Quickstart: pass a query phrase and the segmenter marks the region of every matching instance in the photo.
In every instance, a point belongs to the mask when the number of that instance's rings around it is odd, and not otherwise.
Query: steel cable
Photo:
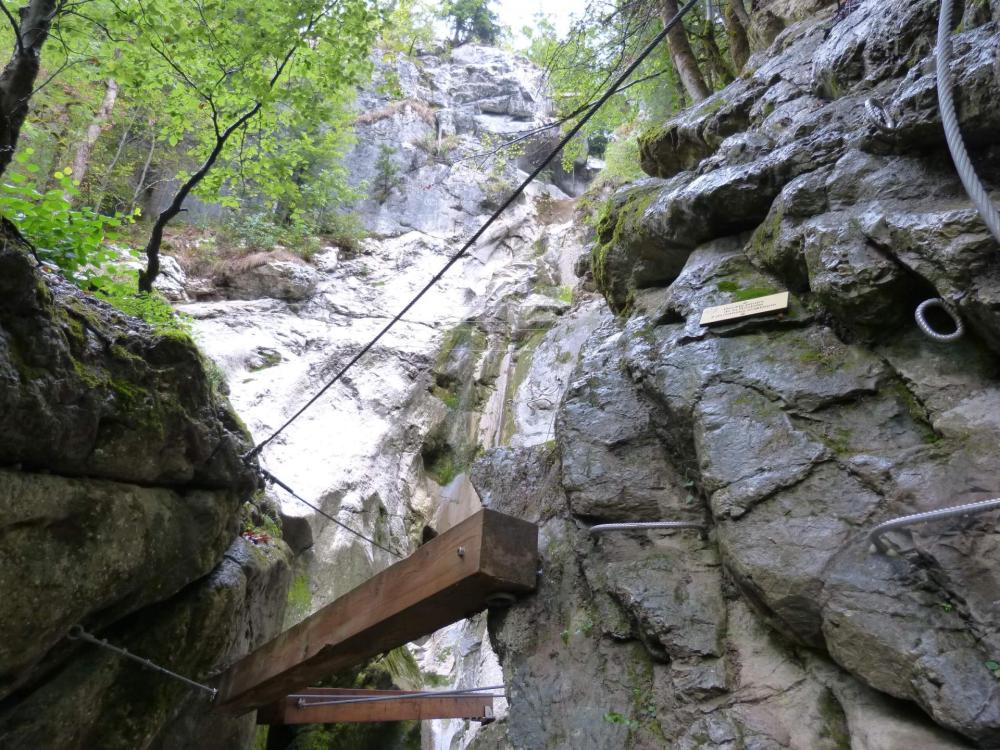
[[[292,488],[265,469],[261,469],[261,475],[268,481],[279,486],[299,501],[346,531],[382,550],[400,559],[405,559],[405,555],[380,543],[347,525],[299,495]]]
[[[308,708],[318,706],[326,706],[378,702],[447,697],[462,697],[466,696],[475,697],[506,698],[505,694],[492,694],[484,691],[505,690],[505,685],[478,688],[460,689],[449,691],[429,691],[383,696],[368,696],[361,694],[356,696],[342,695],[293,694],[287,697],[297,701],[297,708]]]
[[[124,648],[112,645],[106,639],[100,639],[86,631],[79,625],[74,625],[70,630],[67,636],[70,640],[82,640],[115,653],[125,658],[138,663],[149,669],[184,683],[191,687],[209,693],[213,702],[218,693],[217,689],[194,681],[158,665],[147,659],[133,654]]]
[[[986,225],[996,240],[1000,243],[1000,215],[993,204],[970,159],[961,134],[953,100],[950,63],[952,54],[952,0],[941,0],[935,55],[938,102],[947,143],[957,171],[964,187]]]
[[[639,54],[635,59],[586,113],[563,137],[557,145],[494,212],[487,220],[405,306],[297,411],[267,437],[251,449],[243,458],[248,463],[313,405],[385,336],[438,282],[468,251],[500,217],[524,192],[528,186],[538,177],[602,106],[617,93],[618,89],[659,45],[688,12],[698,4],[699,0],[689,0]]]
[[[703,532],[707,530],[706,525],[698,522],[678,521],[669,521],[667,522],[639,522],[617,523],[600,524],[591,527],[588,531],[592,534],[602,533],[612,531],[646,530],[667,529],[695,529]]]
[[[880,553],[886,554],[888,550],[881,538],[886,532],[899,528],[922,522],[938,520],[958,516],[974,514],[996,509],[1000,509],[1000,498],[994,498],[988,500],[913,514],[889,520],[878,525],[871,530],[868,536],[870,541]]]

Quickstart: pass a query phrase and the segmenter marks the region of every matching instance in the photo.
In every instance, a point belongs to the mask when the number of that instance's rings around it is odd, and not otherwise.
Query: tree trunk
[[[745,17],[746,13],[740,0],[730,0],[724,9],[723,16],[729,43],[729,50],[736,74],[740,74],[748,59],[750,53],[747,29],[737,9],[737,5]]]
[[[732,11],[743,27],[745,32],[749,30],[751,23],[750,17],[742,0],[729,0],[728,6]]]
[[[150,140],[150,145],[136,186],[133,195],[130,207],[130,212],[134,212],[138,204],[139,197],[146,188],[146,184],[153,158],[156,144],[155,119],[150,117],[148,125],[148,129]]]
[[[93,202],[95,212],[100,213],[106,195],[109,182],[112,175],[117,165],[131,136],[132,129],[138,118],[138,114],[135,114],[125,125],[122,134],[119,140],[115,154],[105,170],[98,188],[96,192],[96,196]]]
[[[40,68],[41,50],[48,37],[50,28],[58,5],[58,0],[31,0],[17,12],[21,20],[8,19],[14,29],[15,42],[13,54],[0,75],[0,176],[11,163],[23,123],[28,113],[29,104]]]
[[[101,133],[106,129],[116,102],[119,90],[117,82],[110,77],[106,82],[106,91],[102,102],[87,130],[84,138],[77,147],[72,166],[72,179],[81,184],[89,168],[90,158],[94,147]]]
[[[154,223],[145,250],[147,261],[147,269],[139,271],[138,288],[140,293],[152,293],[153,285],[160,271],[160,261],[159,254],[163,239],[166,225],[183,210],[183,203],[192,190],[201,182],[215,164],[232,134],[259,113],[264,103],[257,101],[252,108],[243,114],[231,125],[216,136],[216,142],[212,150],[199,169],[184,182],[174,195],[170,203],[158,216]],[[277,75],[272,81],[272,85],[277,79]]]
[[[706,72],[706,79],[710,78],[707,73],[711,73],[711,85],[719,88],[731,82],[735,77],[734,71],[719,48],[715,38],[716,24],[711,21],[706,21],[702,35],[698,36],[703,52],[702,58]]]
[[[689,41],[686,30],[683,23],[678,23],[667,35],[667,43],[672,61],[687,94],[695,102],[699,102],[709,96],[710,92],[705,82]],[[667,23],[677,15],[679,11],[677,0],[659,0],[662,23]]]

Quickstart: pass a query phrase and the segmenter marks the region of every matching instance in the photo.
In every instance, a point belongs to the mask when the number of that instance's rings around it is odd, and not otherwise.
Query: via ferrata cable
[[[515,201],[523,194],[526,189],[547,167],[603,105],[616,94],[621,86],[659,45],[688,12],[698,4],[699,0],[689,0],[649,43],[605,92],[562,138],[549,154],[534,169],[485,222],[426,284],[420,290],[382,329],[348,360],[309,400],[281,425],[248,452],[243,458],[248,463],[310,408],[386,335],[438,282],[469,250]]]

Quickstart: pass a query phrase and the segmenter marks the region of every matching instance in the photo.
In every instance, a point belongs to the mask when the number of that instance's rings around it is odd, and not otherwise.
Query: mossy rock
[[[150,485],[194,483],[204,487],[253,489],[255,478],[239,457],[249,446],[249,438],[191,339],[186,334],[166,335],[88,295],[53,274],[42,279],[26,255],[9,246],[0,252],[0,413],[4,422],[0,435],[0,463],[68,475],[84,475]]]
[[[591,266],[597,290],[603,293],[613,311],[624,314],[630,310],[637,290],[653,286],[664,286],[676,279],[692,249],[667,245],[658,239],[653,226],[656,201],[664,189],[664,182],[657,180],[645,180],[616,192],[600,211],[597,224],[597,241],[591,255]]]

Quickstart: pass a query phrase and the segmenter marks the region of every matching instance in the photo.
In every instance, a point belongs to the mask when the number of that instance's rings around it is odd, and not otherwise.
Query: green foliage
[[[222,395],[228,396],[230,392],[228,380],[222,368],[211,358],[203,355],[201,359],[213,394],[217,396]],[[275,537],[281,537],[281,530],[274,520],[267,516],[266,520],[267,532]]]
[[[283,233],[281,227],[273,221],[270,215],[262,213],[239,214],[233,213],[227,219],[224,226],[226,233],[230,239],[239,243],[248,250],[269,250],[280,243]]]
[[[563,39],[559,37],[553,24],[544,17],[539,17],[534,28],[523,30],[529,41],[527,56],[545,70],[561,116],[568,116],[579,111],[597,99],[620,72],[637,54],[658,30],[655,14],[647,18],[640,11],[641,3],[630,6],[644,18],[638,18],[626,12],[607,14],[604,6],[592,3]],[[583,128],[581,135],[565,148],[561,159],[568,170],[575,159],[586,157],[594,144],[594,151],[600,154],[603,140],[624,126],[628,127],[643,118],[662,118],[677,108],[677,93],[664,71],[673,70],[665,45],[661,45],[639,68],[633,76],[633,80],[656,76],[629,88],[608,101]],[[573,117],[564,125],[564,129],[574,124],[577,118]]]
[[[155,291],[150,294],[136,292],[137,284],[135,280],[136,272],[114,278],[104,277],[98,280],[95,295],[130,316],[141,319],[152,326],[159,335],[188,336],[190,332],[190,324],[188,319],[178,314],[161,294]]]
[[[456,135],[451,135],[445,136],[439,139],[434,133],[429,133],[414,142],[414,145],[436,158],[446,158],[459,144],[461,139]]]
[[[430,462],[425,466],[425,470],[428,476],[443,487],[451,483],[464,469],[460,464],[453,451],[447,450],[433,456]]]
[[[628,729],[633,730],[639,728],[639,723],[616,711],[609,711],[603,716],[603,720],[609,724],[622,725],[626,726]]]
[[[483,134],[480,138],[480,152],[487,155],[477,166],[487,176],[483,185],[484,201],[487,207],[495,207],[500,205],[508,196],[514,184],[516,173],[514,165],[518,157],[524,153],[524,144],[516,144],[509,147],[503,146],[503,140],[495,135]]]
[[[439,386],[433,386],[432,393],[451,409],[458,409],[461,404],[461,395],[457,390],[446,388]]]
[[[731,293],[736,301],[742,302],[777,293],[778,290],[772,287],[758,286],[751,286],[744,288],[738,283],[734,281],[725,280],[720,282],[716,285],[718,290],[724,292]]]
[[[195,194],[208,201],[232,206],[266,207],[274,224],[311,228],[323,225],[325,216],[355,198],[340,159],[352,142],[352,107],[357,85],[366,82],[371,70],[370,48],[384,20],[374,0],[304,0],[290,4],[284,0],[151,0],[89,0],[60,17],[46,50],[39,80],[58,74],[32,98],[33,113],[23,130],[22,143],[34,147],[41,174],[50,174],[70,159],[103,99],[108,78],[119,83],[118,100],[91,154],[91,167],[73,202],[128,213],[148,200],[147,190],[154,184],[186,179],[214,147],[217,133],[259,103],[261,111],[235,134]],[[9,48],[13,41],[6,24],[0,26],[0,37]],[[43,194],[54,185],[42,183],[37,187]]]
[[[431,672],[421,672],[422,683],[429,687],[436,688],[447,687],[450,681],[447,677]]]
[[[640,166],[640,159],[638,139],[634,128],[625,126],[617,131],[608,141],[603,150],[603,157],[605,161],[605,167],[601,172],[598,179],[602,186],[617,187],[639,179],[645,176]]]
[[[772,287],[754,287],[753,286],[737,291],[734,295],[736,301],[746,301],[777,293],[778,290]]]
[[[490,8],[491,0],[445,0],[441,8],[440,17],[448,22],[452,29],[452,43],[457,46],[474,41],[493,46],[500,38],[503,30],[499,23],[496,13]]]
[[[316,227],[317,231],[336,245],[346,250],[353,252],[360,250],[361,243],[368,235],[357,213],[343,213],[335,211],[326,216],[323,223]]]
[[[109,272],[106,265],[119,255],[110,244],[122,241],[118,229],[131,218],[102,216],[89,208],[74,209],[70,200],[80,192],[70,178],[71,170],[67,168],[51,175],[55,186],[42,192],[37,185],[40,169],[29,161],[34,153],[30,147],[15,157],[15,169],[8,172],[6,182],[0,186],[0,213],[10,219],[35,247],[39,257],[58,266],[71,281],[85,288]]]
[[[557,105],[559,117],[568,117],[563,129],[571,127],[585,108],[599,97],[662,28],[658,4],[653,0],[638,0],[622,4],[590,3],[562,38],[549,18],[539,13],[533,27],[526,27],[522,32],[529,42],[525,54],[545,71]],[[626,131],[629,136],[615,153],[603,154],[617,184],[637,177],[638,153],[631,134],[641,122],[662,122],[689,103],[670,56],[667,44],[661,44],[638,68],[624,88],[599,110],[562,154],[563,165],[568,169],[574,160],[590,155],[599,156],[617,140],[611,135]],[[710,89],[719,89],[733,78],[732,64],[728,62],[728,41],[723,25],[705,18],[703,8],[697,7],[685,16],[684,25],[700,68]]]
[[[426,49],[433,46],[435,39],[434,23],[435,11],[426,0],[395,0],[387,3],[382,15],[382,26],[380,31],[379,46],[389,53],[399,53],[410,55],[417,49]],[[386,57],[387,63],[391,58],[391,54]]]
[[[349,146],[348,125],[355,86],[370,76],[369,51],[380,21],[370,0],[302,0],[293,4],[282,0],[200,0],[160,0],[156,4],[118,3],[107,20],[115,35],[132,40],[107,62],[108,71],[129,91],[157,92],[157,138],[172,148],[182,144],[191,163],[201,164],[216,146],[220,132],[236,125],[245,114],[257,112],[231,139],[221,161],[197,188],[200,194],[233,207],[263,197],[276,207],[276,221],[284,223],[325,208],[314,203],[343,197],[347,178],[337,158]],[[189,174],[182,168],[178,176],[184,180]]]
[[[251,746],[251,750],[267,750],[269,726],[257,726]]]
[[[373,191],[372,196],[380,203],[384,203],[394,188],[398,185],[400,178],[400,170],[393,158],[396,153],[396,149],[388,144],[381,144],[379,154],[375,164],[375,174],[372,186]]]
[[[989,670],[996,679],[1000,680],[1000,662],[993,660],[989,660],[985,662],[985,667]]]

